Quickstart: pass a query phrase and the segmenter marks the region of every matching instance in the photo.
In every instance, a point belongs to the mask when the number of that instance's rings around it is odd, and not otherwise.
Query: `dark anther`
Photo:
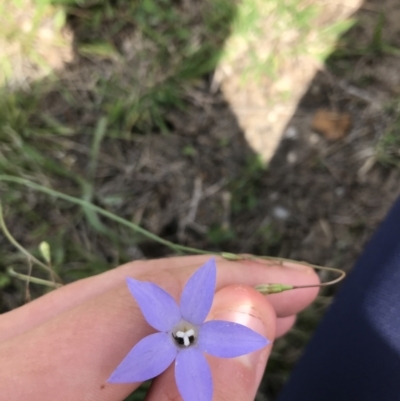
[[[185,339],[181,338],[174,336],[174,338],[179,345],[184,345],[184,340]]]
[[[173,334],[172,335],[174,339],[177,343],[179,345],[184,345],[184,338],[178,337]],[[190,337],[188,338],[191,345],[195,340],[195,336],[193,334],[192,336],[188,336]]]

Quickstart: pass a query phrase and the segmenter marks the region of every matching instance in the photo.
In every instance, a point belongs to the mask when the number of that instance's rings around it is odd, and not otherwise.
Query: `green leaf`
[[[77,47],[80,54],[84,56],[91,57],[99,57],[105,59],[113,59],[117,57],[117,51],[113,45],[106,42],[99,42],[93,43],[83,44]]]

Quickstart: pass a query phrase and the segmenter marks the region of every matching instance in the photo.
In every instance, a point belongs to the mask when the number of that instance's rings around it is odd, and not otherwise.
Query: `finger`
[[[312,268],[305,265],[290,263],[281,265],[273,264],[266,264],[251,260],[235,261],[234,262],[223,259],[217,259],[217,282],[216,289],[218,290],[226,286],[237,284],[253,287],[261,283],[275,283],[290,284],[295,286],[308,285],[315,285],[319,284],[319,278]],[[267,298],[274,308],[275,312],[278,317],[285,317],[296,314],[309,305],[315,298],[318,293],[319,288],[306,288],[302,289],[297,289],[277,294],[268,295]],[[169,272],[179,283],[174,282],[174,280],[165,281],[160,280],[158,271],[151,270],[136,278],[140,280],[150,281],[158,284],[172,294],[175,294],[175,299],[179,302],[179,296],[182,289],[190,276],[197,270],[199,266],[191,266],[182,268],[170,269],[166,269],[165,272]]]
[[[213,401],[229,400],[253,401],[262,377],[271,348],[275,333],[275,313],[268,300],[251,288],[242,286],[228,286],[217,292],[209,318],[214,319],[231,321],[245,325],[255,331],[269,339],[271,343],[263,349],[237,358],[226,359],[206,356],[210,366],[213,380]],[[154,381],[147,397],[147,401],[181,400],[175,381],[173,364],[165,372]]]
[[[0,386],[4,399],[39,401],[48,401],[56,399],[61,401],[84,400],[114,401],[123,399],[139,385],[137,384],[122,386],[106,384],[108,377],[129,351],[140,339],[153,332],[143,319],[139,310],[130,296],[125,285],[121,285],[55,317],[31,330],[0,344]],[[161,279],[167,280],[171,278],[161,270],[159,274]]]
[[[318,294],[319,290],[319,287],[312,287],[310,288],[297,289],[275,294],[268,295],[268,298],[275,310],[278,317],[286,317],[297,314],[313,302]],[[275,283],[288,284],[295,286],[312,285],[320,285],[320,280],[314,269],[306,265],[289,262],[284,262],[283,265],[278,265],[273,272],[269,273],[266,283],[275,282]]]
[[[276,328],[275,339],[284,335],[294,326],[296,319],[296,315],[292,315],[287,317],[277,319]]]
[[[49,293],[25,305],[7,313],[0,315],[0,342],[4,341],[43,323],[53,317],[72,308],[121,284],[127,276],[134,276],[145,273],[149,271],[170,268],[177,268],[190,265],[195,265],[199,266],[210,258],[210,255],[194,255],[196,256],[179,257],[175,257],[145,261],[139,261],[131,262],[101,274],[71,283]]]
[[[200,256],[178,257],[166,259],[133,262],[94,277],[75,282],[50,293],[16,310],[0,316],[0,341],[4,341],[31,329],[64,312],[84,302],[121,284],[127,276],[144,277],[151,281],[157,282],[157,275],[160,270],[173,269],[179,270],[183,280],[187,279],[200,265],[210,258],[209,254]],[[275,282],[298,285],[319,283],[318,277],[312,269],[307,266],[293,263],[281,265],[272,264],[267,265],[251,261],[229,261],[218,257],[218,286],[241,283],[252,286],[262,283]],[[271,295],[269,296],[278,316],[288,316],[297,313],[313,301],[317,295],[318,289],[310,288]]]
[[[11,394],[15,399],[25,399],[45,401],[59,399],[59,389],[63,388],[63,396],[65,400],[83,399],[104,401],[120,399],[137,387],[137,384],[119,386],[107,384],[106,380],[134,345],[153,331],[147,324],[124,282],[116,287],[73,308],[20,335],[0,344],[0,387],[3,395]],[[260,264],[248,265],[223,260],[218,262],[217,289],[240,282],[246,282],[253,286],[269,275],[275,283],[280,278],[305,283],[311,274],[283,268],[264,266]],[[163,269],[139,275],[138,280],[151,281],[161,286],[177,300],[188,278],[198,266],[189,268]],[[310,301],[310,296],[304,298],[305,291],[296,291],[298,298],[294,297],[298,306]],[[258,299],[267,300],[257,292]],[[129,271],[124,273],[125,277]]]

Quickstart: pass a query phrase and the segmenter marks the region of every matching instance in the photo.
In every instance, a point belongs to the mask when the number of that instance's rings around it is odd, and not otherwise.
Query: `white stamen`
[[[194,337],[195,333],[194,329],[190,329],[186,331],[182,331],[180,330],[175,333],[175,338],[183,339],[183,344],[184,346],[188,346],[191,344],[190,337]]]

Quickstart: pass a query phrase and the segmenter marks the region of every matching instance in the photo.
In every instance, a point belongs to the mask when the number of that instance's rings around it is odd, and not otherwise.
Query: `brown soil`
[[[382,137],[393,125],[393,118],[387,107],[395,101],[400,83],[399,72],[400,58],[389,53],[375,54],[371,51],[358,56],[352,45],[356,43],[357,49],[370,44],[381,8],[387,17],[383,40],[393,46],[400,46],[395,14],[400,11],[395,1],[365,3],[355,17],[360,19],[361,24],[352,29],[343,39],[352,51],[348,57],[337,58],[333,55],[328,63],[329,67],[316,75],[286,128],[279,146],[267,168],[260,168],[242,133],[232,112],[220,93],[214,95],[207,80],[187,92],[187,112],[170,111],[167,118],[172,132],[166,136],[156,134],[136,139],[133,148],[126,150],[119,159],[129,173],[102,182],[99,187],[100,193],[117,193],[121,191],[132,191],[132,200],[128,209],[145,228],[172,240],[203,249],[223,249],[227,251],[273,255],[349,269],[398,194],[399,169],[380,163],[376,153]],[[311,129],[313,117],[322,108],[345,115],[352,129],[340,135],[342,139],[331,141]],[[160,256],[159,247],[149,246],[142,249],[146,257]]]

